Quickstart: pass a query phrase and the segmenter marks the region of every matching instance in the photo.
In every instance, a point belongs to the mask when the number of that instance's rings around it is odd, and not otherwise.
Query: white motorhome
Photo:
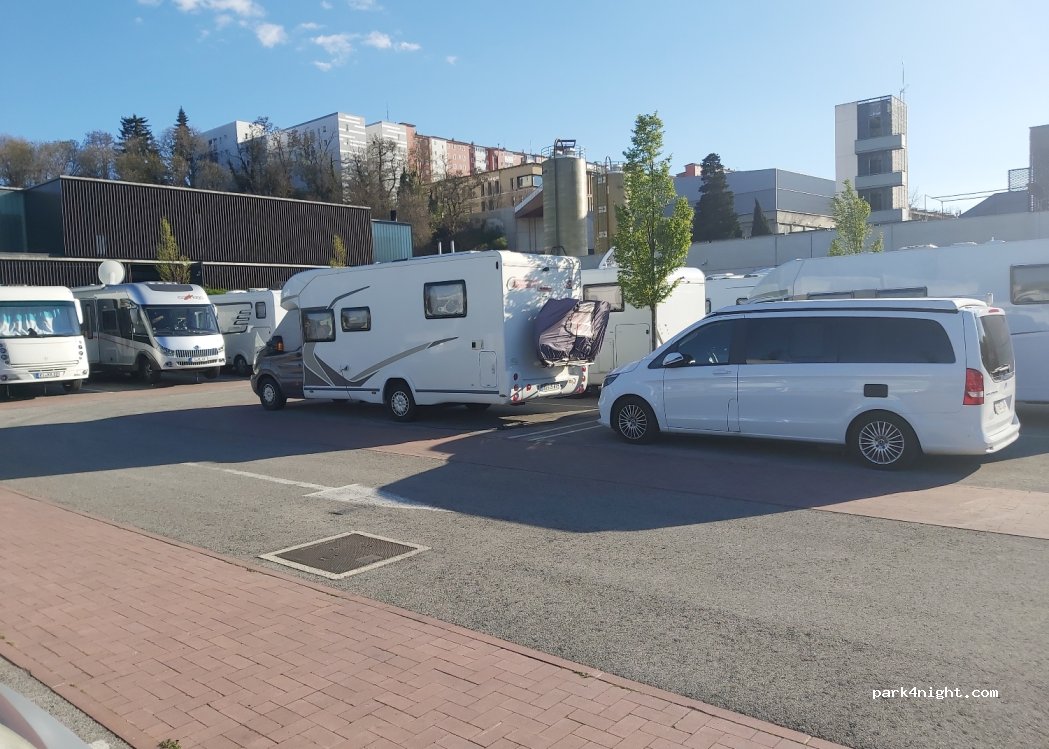
[[[535,399],[581,392],[586,387],[586,370],[576,362],[547,366],[540,360],[534,335],[535,318],[548,299],[580,299],[580,268],[576,258],[489,251],[441,255],[366,266],[304,271],[292,277],[283,287],[281,304],[288,313],[256,361],[251,385],[269,411],[283,406],[288,396],[383,403],[394,420],[406,421],[416,417],[416,406],[457,402],[479,410],[493,404],[522,404]]]
[[[180,371],[197,371],[213,379],[225,362],[223,339],[219,332],[214,310],[203,289],[197,285],[162,282],[138,282],[75,288],[71,290],[83,307],[86,350],[93,369],[136,373],[148,382],[158,382],[163,372]]]
[[[713,274],[706,277],[705,284],[706,297],[705,308],[706,313],[729,306],[745,303],[752,290],[768,271],[767,269],[750,273],[725,273]]]
[[[1017,401],[1049,402],[1049,239],[914,248],[846,256],[794,260],[775,268],[763,278],[750,294],[750,300],[916,297],[969,297],[987,301],[1005,312],[1011,334],[1017,369]]]
[[[18,391],[30,391],[40,383],[61,382],[66,392],[77,392],[90,371],[80,328],[81,320],[80,306],[67,287],[0,286],[0,392],[6,394]]]
[[[647,308],[641,309],[625,303],[619,282],[617,266],[582,270],[583,300],[606,301],[611,307],[604,342],[596,360],[590,368],[588,381],[598,387],[609,372],[618,367],[646,356],[652,351],[651,316]],[[671,274],[670,279],[679,281],[671,295],[656,308],[657,346],[704,316],[705,293],[705,275],[697,268],[681,267]]]
[[[263,348],[286,313],[280,305],[281,291],[252,289],[248,291],[231,291],[224,294],[208,296],[215,307],[220,332],[224,339],[226,361],[238,375],[246,376],[251,374],[253,363],[258,352]]]

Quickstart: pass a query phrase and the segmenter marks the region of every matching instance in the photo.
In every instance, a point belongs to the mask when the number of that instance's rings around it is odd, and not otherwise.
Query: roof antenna
[[[901,61],[901,82],[900,97],[901,101],[905,101],[906,82],[905,81],[905,65],[903,61]]]

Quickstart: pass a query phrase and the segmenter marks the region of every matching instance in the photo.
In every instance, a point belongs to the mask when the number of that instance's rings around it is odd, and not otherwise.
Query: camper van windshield
[[[37,302],[33,301],[20,301],[16,302],[0,302],[0,338],[72,336],[80,335],[78,319],[73,302],[60,301]]]
[[[212,305],[186,305],[170,306],[150,305],[145,308],[146,315],[155,336],[182,336],[216,334],[219,332]]]

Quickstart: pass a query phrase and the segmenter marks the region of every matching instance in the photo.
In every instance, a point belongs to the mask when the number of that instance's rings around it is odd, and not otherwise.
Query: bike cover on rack
[[[539,357],[545,365],[588,364],[595,360],[601,348],[611,309],[609,303],[602,301],[582,301],[575,299],[551,299],[540,309],[534,327],[534,335]]]

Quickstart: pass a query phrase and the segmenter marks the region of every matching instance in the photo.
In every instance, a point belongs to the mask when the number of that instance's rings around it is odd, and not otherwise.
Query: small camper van
[[[651,317],[649,309],[640,309],[625,303],[618,279],[618,267],[602,268],[582,270],[583,300],[606,301],[611,307],[605,341],[595,362],[590,368],[588,380],[591,385],[600,386],[609,371],[642,358],[651,352]],[[656,308],[657,345],[661,344],[704,316],[705,280],[703,272],[696,268],[681,267],[670,276],[679,282],[668,298]]]
[[[288,397],[320,398],[384,404],[394,420],[407,421],[415,417],[417,405],[456,403],[480,410],[492,404],[523,404],[538,398],[574,394],[586,388],[586,361],[560,362],[549,366],[541,360],[535,337],[536,319],[547,301],[554,299],[580,299],[580,268],[576,258],[484,251],[441,255],[367,266],[310,270],[294,275],[284,286],[280,304],[288,312],[256,362],[251,385],[269,411],[282,407]]]
[[[777,267],[763,277],[750,296],[750,301],[862,298],[924,297],[970,297],[984,301],[1003,310],[1008,321],[1016,362],[1016,399],[1023,402],[1049,402],[1049,239],[908,248],[878,253],[794,260]]]
[[[219,295],[210,295],[210,301],[215,307],[219,328],[224,340],[226,361],[239,376],[250,376],[256,355],[265,345],[284,316],[286,311],[280,306],[280,291],[253,289],[248,291],[232,291]]]
[[[0,396],[12,393],[31,392],[43,383],[60,382],[66,392],[77,392],[88,375],[88,362],[80,329],[81,307],[67,287],[0,286]]]
[[[165,371],[199,371],[209,378],[215,378],[225,362],[223,339],[219,333],[214,310],[203,289],[196,285],[162,282],[139,282],[76,288],[71,290],[83,307],[85,344],[92,370],[135,372],[148,382],[156,383]]]

